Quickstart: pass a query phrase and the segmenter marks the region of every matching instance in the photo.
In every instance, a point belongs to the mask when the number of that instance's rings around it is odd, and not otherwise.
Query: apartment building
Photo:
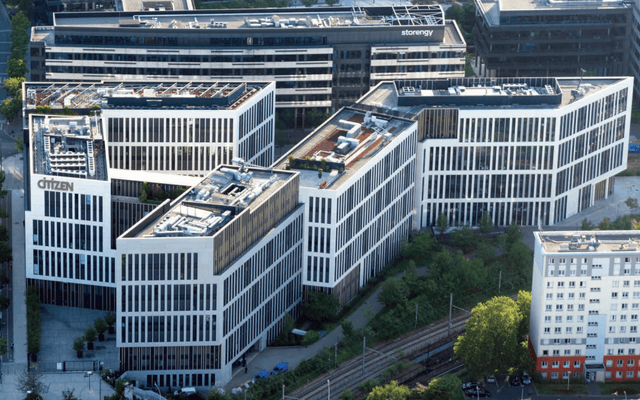
[[[173,202],[167,200],[117,239],[117,315],[118,321],[117,344],[122,369],[127,371],[127,378],[145,382],[148,387],[174,388],[187,386],[206,387],[225,385],[232,377],[232,365],[251,350],[262,351],[281,331],[285,313],[295,314],[302,296],[303,220],[304,206],[298,202],[299,175],[295,172],[241,166],[219,167]]]
[[[300,202],[305,204],[306,212],[304,227],[305,256],[303,262],[303,281],[305,291],[322,291],[336,296],[343,303],[348,301],[397,254],[402,240],[407,238],[411,228],[415,179],[417,123],[411,120],[356,110],[351,108],[343,108],[276,163],[277,168],[295,170],[300,174]]]
[[[609,196],[613,189],[613,177],[626,168],[633,78],[470,78],[443,80],[405,80],[381,83],[352,107],[411,119],[418,121],[416,188],[414,230],[436,225],[439,214],[447,215],[449,226],[476,225],[487,212],[495,225],[553,225]]]
[[[300,126],[304,124],[306,112],[312,109],[325,113],[354,101],[382,80],[405,78],[415,79],[463,77],[466,45],[454,21],[445,21],[442,8],[438,5],[387,7],[334,7],[307,9],[272,9],[151,11],[84,13],[57,13],[51,26],[33,27],[30,48],[30,72],[32,81],[92,81],[140,79],[155,81],[243,81],[276,81],[276,104],[278,108],[291,110],[293,122]]]
[[[547,379],[567,379],[574,376],[582,376],[588,381],[637,381],[640,376],[640,345],[638,341],[638,315],[640,311],[640,255],[638,248],[640,231],[568,231],[564,232],[534,232],[535,242],[530,327],[530,348],[536,362],[536,369]]]
[[[553,77],[580,76],[583,69],[588,75],[609,76],[623,76],[629,73],[631,47],[634,19],[632,2],[623,0],[604,0],[584,1],[562,0],[476,0],[475,42],[476,52],[476,66],[483,77]]]

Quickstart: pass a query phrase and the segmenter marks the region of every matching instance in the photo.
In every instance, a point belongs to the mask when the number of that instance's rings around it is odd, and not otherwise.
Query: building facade
[[[613,177],[626,168],[633,78],[465,78],[434,81],[399,81],[379,85],[353,107],[364,109],[385,110],[392,115],[400,115],[418,121],[417,165],[414,230],[436,225],[439,215],[446,215],[450,226],[478,225],[478,221],[488,212],[494,225],[553,225],[607,197],[613,191]]]
[[[356,8],[340,7],[318,8],[311,14],[305,9],[264,9],[162,12],[143,11],[111,13],[58,13],[52,26],[33,27],[30,54],[31,80],[93,81],[139,79],[158,81],[261,81],[276,81],[277,108],[293,111],[284,123],[296,122],[301,125],[310,109],[325,113],[332,109],[354,101],[382,80],[404,78],[464,77],[466,45],[454,21],[445,21],[441,6]]]
[[[580,76],[583,69],[588,75],[609,76],[623,76],[629,73],[631,45],[633,34],[633,8],[629,1],[620,0],[608,1],[597,0],[584,2],[568,0],[539,1],[501,0],[476,0],[476,21],[475,28],[476,66],[483,77],[557,77]]]
[[[407,239],[411,228],[415,180],[417,123],[410,120],[344,108],[310,135],[276,163],[279,168],[295,170],[300,174],[300,202],[305,204],[306,214],[304,225],[305,255],[303,262],[303,281],[306,291],[321,291],[336,296],[343,303],[352,299],[363,285],[395,257],[403,239]]]
[[[535,240],[530,327],[530,348],[536,362],[536,369],[547,379],[566,379],[570,376],[583,376],[589,381],[637,381],[640,376],[640,345],[638,341],[638,314],[640,310],[640,259],[638,251],[639,231],[608,231],[602,232],[586,231],[582,232],[534,232]]]
[[[127,377],[145,382],[149,387],[222,386],[231,380],[233,363],[242,359],[248,351],[264,349],[281,331],[284,317],[288,313],[295,314],[297,306],[302,299],[303,207],[298,201],[298,174],[294,172],[228,166],[216,170],[172,203],[168,200],[118,238],[117,313],[120,328],[117,333],[117,344],[122,369],[127,371]]]

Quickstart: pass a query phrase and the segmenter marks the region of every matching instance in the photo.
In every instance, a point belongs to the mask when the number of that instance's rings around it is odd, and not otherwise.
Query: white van
[[[196,394],[196,389],[193,387],[185,387],[181,389],[174,392],[174,396],[178,396],[182,393],[184,393],[188,396],[189,395]]]

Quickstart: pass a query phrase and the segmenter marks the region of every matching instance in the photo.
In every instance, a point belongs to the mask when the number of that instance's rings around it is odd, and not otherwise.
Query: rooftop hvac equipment
[[[404,86],[406,87],[402,87],[402,94],[406,96],[412,96],[416,95],[416,91],[415,87],[411,86]]]

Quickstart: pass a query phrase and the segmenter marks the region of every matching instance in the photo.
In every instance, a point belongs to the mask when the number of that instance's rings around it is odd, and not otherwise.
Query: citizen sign
[[[44,178],[37,182],[38,188],[60,191],[68,191],[72,192],[74,189],[73,183],[63,181],[59,181],[52,179],[48,180]]]
[[[416,36],[414,35],[421,36],[432,36],[433,32],[433,30],[405,30],[403,31],[402,32],[402,36]]]

